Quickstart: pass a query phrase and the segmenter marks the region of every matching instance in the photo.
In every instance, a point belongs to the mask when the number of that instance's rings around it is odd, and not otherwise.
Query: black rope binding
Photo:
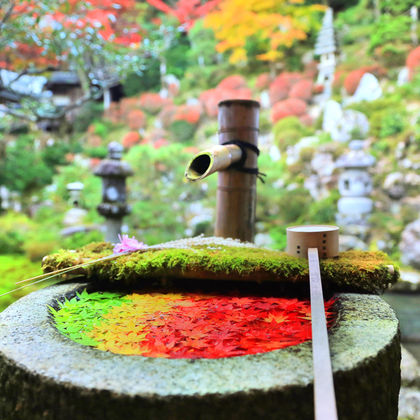
[[[266,174],[259,171],[258,167],[256,168],[248,168],[244,167],[245,162],[247,158],[247,149],[253,152],[259,156],[260,152],[257,146],[240,140],[235,139],[222,143],[222,145],[227,145],[231,144],[236,145],[240,148],[242,153],[240,159],[236,162],[230,165],[229,168],[233,168],[238,171],[250,174],[255,174],[259,180],[263,183],[265,183],[264,176],[265,178]]]

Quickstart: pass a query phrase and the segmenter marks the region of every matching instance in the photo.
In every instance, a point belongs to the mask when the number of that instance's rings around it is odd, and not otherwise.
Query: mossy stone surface
[[[90,281],[113,282],[134,286],[141,286],[147,278],[174,277],[238,281],[279,282],[290,286],[308,283],[308,260],[294,257],[282,252],[259,248],[202,245],[183,248],[150,249],[145,251],[137,251],[110,261],[99,262],[78,270],[78,272],[85,274]],[[339,254],[339,258],[320,260],[323,284],[333,291],[379,293],[398,280],[399,274],[397,267],[391,271],[392,261],[382,252],[348,251]],[[47,272],[68,267],[112,254],[112,247],[107,243],[89,244],[76,252],[62,250],[43,259],[43,269]]]
[[[0,418],[4,420],[36,420],[40,419],[79,420],[115,420],[131,418],[152,419],[266,419],[299,420],[313,419],[311,342],[307,342],[300,345],[262,354],[219,359],[170,359],[115,355],[76,344],[59,333],[51,323],[47,305],[86,286],[86,284],[71,283],[52,286],[33,293],[17,302],[0,314]],[[400,383],[400,352],[398,322],[392,310],[380,297],[371,295],[341,294],[338,301],[339,315],[337,323],[330,331],[330,342],[338,408],[340,420],[395,420],[397,416],[398,395]]]

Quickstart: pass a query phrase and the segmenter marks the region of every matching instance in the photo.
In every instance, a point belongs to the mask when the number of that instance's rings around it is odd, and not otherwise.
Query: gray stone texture
[[[402,387],[400,391],[399,402],[399,418],[401,419],[420,420],[420,367],[417,361],[411,353],[402,346],[401,373],[401,383]]]
[[[420,269],[420,218],[407,225],[402,233],[401,237],[401,241],[399,246],[401,253],[401,262],[404,264],[409,265],[415,268]]]
[[[53,286],[31,294],[15,303],[0,314],[0,419],[5,420],[27,420],[50,419],[64,420],[175,419],[252,419],[313,420],[311,343],[307,342],[297,346],[262,354],[218,359],[169,359],[116,355],[79,345],[58,333],[51,322],[47,306],[57,299],[83,288],[85,284],[70,283]],[[400,382],[400,351],[398,322],[392,310],[380,297],[371,295],[341,294],[338,302],[339,312],[337,323],[330,332],[330,342],[337,400],[340,420],[396,420]]]

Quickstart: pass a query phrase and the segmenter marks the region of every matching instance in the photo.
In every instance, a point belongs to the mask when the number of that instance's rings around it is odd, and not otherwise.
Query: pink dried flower
[[[135,237],[129,238],[128,235],[118,235],[120,242],[116,244],[115,245],[113,251],[114,255],[115,254],[126,252],[131,252],[143,249],[145,249],[148,247],[143,242],[139,242]]]

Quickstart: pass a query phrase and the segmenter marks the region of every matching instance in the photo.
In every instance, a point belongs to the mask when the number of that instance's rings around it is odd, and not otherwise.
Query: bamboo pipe
[[[218,145],[203,151],[193,157],[188,164],[185,173],[185,178],[190,181],[194,182],[205,178],[214,172],[227,169],[230,165],[240,160],[242,156],[242,152],[239,146],[235,145]]]
[[[256,174],[246,173],[233,169],[218,172],[218,182],[216,215],[215,236],[233,238],[253,242],[255,233],[256,191]],[[219,127],[219,145],[228,141],[237,139],[257,147],[258,143],[259,123],[259,103],[251,100],[226,100],[219,103],[218,123]],[[258,168],[258,157],[256,153],[248,152],[244,164],[244,168]]]
[[[219,103],[218,123],[219,127],[219,146],[204,151],[193,157],[189,163],[185,172],[186,179],[192,181],[200,180],[217,171],[218,175],[217,203],[216,214],[215,236],[238,239],[253,242],[255,229],[256,188],[257,174],[244,172],[230,166],[241,159],[243,153],[240,146],[234,145],[224,145],[224,143],[235,140],[257,147],[258,143],[259,121],[259,103],[252,100],[226,100]],[[246,158],[243,164],[244,169],[257,169],[257,153],[246,148]]]

